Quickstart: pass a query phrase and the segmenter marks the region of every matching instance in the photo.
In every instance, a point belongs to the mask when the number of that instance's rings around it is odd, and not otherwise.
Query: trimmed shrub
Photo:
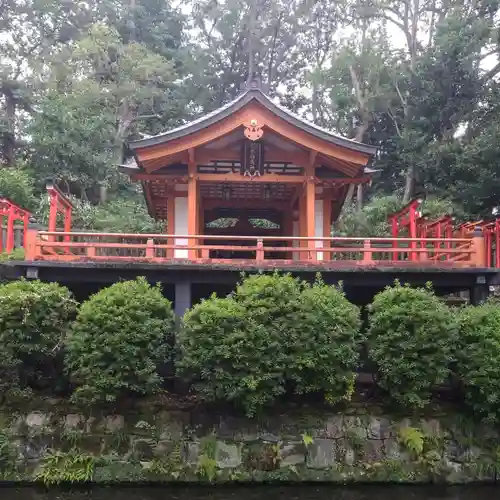
[[[296,336],[293,342],[294,350],[290,354],[287,377],[294,381],[296,392],[301,393],[324,391],[326,400],[331,403],[350,398],[354,390],[355,372],[359,363],[359,353],[362,341],[360,309],[348,301],[341,289],[324,285],[320,280],[312,286],[306,286],[301,294],[300,303],[302,314],[300,322],[291,333]]]
[[[0,285],[0,386],[2,391],[11,391],[15,389],[24,389],[30,386],[42,386],[44,378],[53,379],[59,375],[59,356],[64,339],[76,314],[77,305],[68,289],[55,283],[44,283],[40,281],[28,281],[24,279]]]
[[[368,336],[368,353],[370,358],[376,365],[379,385],[397,402],[411,408],[424,407],[429,401],[433,387],[446,381],[450,373],[450,364],[453,358],[453,347],[456,340],[456,325],[451,310],[436,296],[430,288],[411,288],[407,285],[402,286],[396,281],[394,285],[377,294],[370,308]]]
[[[96,293],[81,305],[76,321],[66,343],[66,367],[78,387],[72,397],[75,402],[90,404],[98,402],[113,402],[129,393],[152,394],[160,390],[162,381],[157,368],[170,359],[174,324],[174,316],[170,302],[163,297],[160,286],[150,286],[143,277],[136,280],[117,283]]]
[[[288,275],[282,276],[276,274],[253,276],[243,280],[232,296],[225,298],[213,297],[195,306],[185,314],[183,331],[178,337],[181,359],[179,365],[181,371],[210,402],[228,400],[244,408],[248,416],[252,416],[264,406],[272,403],[288,390],[300,393],[324,391],[328,400],[333,401],[348,397],[353,388],[353,372],[357,364],[357,339],[360,323],[358,309],[349,303],[340,291],[318,283],[313,287]]]
[[[456,356],[457,361],[456,372],[462,383],[466,404],[474,413],[490,421],[498,421],[500,412],[500,303],[489,301],[481,306],[468,306],[462,309],[459,316],[458,337]]]

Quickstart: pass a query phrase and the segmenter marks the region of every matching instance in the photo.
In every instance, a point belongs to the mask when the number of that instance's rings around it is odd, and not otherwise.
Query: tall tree
[[[124,43],[117,30],[102,23],[96,23],[87,35],[61,55],[61,59],[54,63],[52,79],[47,94],[41,101],[30,128],[32,138],[33,160],[38,173],[51,174],[64,181],[71,187],[71,182],[78,187],[78,194],[105,202],[107,187],[117,185],[117,167],[124,159],[124,142],[133,135],[150,129],[149,125],[157,120],[164,121],[163,116],[168,110],[170,88],[174,86],[176,76],[173,62],[151,51],[137,42]]]

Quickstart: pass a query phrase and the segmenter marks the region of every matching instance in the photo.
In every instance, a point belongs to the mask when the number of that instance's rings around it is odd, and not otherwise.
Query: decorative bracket
[[[245,124],[244,127],[245,127],[244,134],[246,138],[252,141],[256,141],[263,137],[263,128],[262,130],[263,125],[259,124],[256,119],[252,119],[249,124]]]

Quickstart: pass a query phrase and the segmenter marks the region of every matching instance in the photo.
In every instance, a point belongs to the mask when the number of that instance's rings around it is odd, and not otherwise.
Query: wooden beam
[[[196,176],[197,180],[201,182],[217,182],[254,183],[289,183],[300,184],[305,181],[305,177],[300,175],[263,174],[263,176],[250,178],[239,173],[215,174],[205,173],[198,173]]]
[[[308,154],[302,151],[291,152],[270,146],[265,146],[264,160],[265,162],[280,163],[289,163],[298,166],[306,164],[309,158]],[[210,163],[214,161],[227,162],[239,162],[241,159],[241,152],[230,149],[215,149],[204,148],[196,150],[196,157],[198,165],[202,165]]]
[[[207,198],[203,200],[204,210],[211,210],[226,207],[248,209],[270,209],[287,210],[290,208],[288,202],[284,201],[279,201],[256,199],[235,199],[225,200],[218,198],[217,199],[211,198]]]

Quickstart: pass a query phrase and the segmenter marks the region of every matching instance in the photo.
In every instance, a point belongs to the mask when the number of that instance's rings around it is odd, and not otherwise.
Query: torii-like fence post
[[[71,230],[72,216],[73,205],[69,200],[54,183],[52,180],[47,180],[46,187],[49,198],[50,206],[49,212],[48,231],[53,232],[57,231],[57,218],[58,214],[63,214],[63,231],[68,234]],[[64,241],[70,241],[70,235],[64,235]],[[54,237],[50,238],[54,240]]]
[[[14,250],[15,244],[15,221],[21,221],[23,224],[23,246],[26,247],[29,219],[31,215],[31,212],[27,211],[6,198],[0,196],[0,251],[2,251],[4,247],[3,238],[3,225],[6,217],[7,219],[7,226],[5,248],[5,252],[10,253]]]
[[[401,236],[399,231],[402,229],[407,229],[409,238],[413,238],[415,239],[418,237],[417,225],[417,221],[420,216],[420,214],[418,210],[423,200],[419,198],[411,201],[400,210],[398,212],[391,214],[388,218],[391,228],[392,237],[395,245],[396,239]],[[409,254],[409,261],[415,261],[419,259],[416,251],[417,245],[416,240],[412,240],[409,244],[410,251]]]

